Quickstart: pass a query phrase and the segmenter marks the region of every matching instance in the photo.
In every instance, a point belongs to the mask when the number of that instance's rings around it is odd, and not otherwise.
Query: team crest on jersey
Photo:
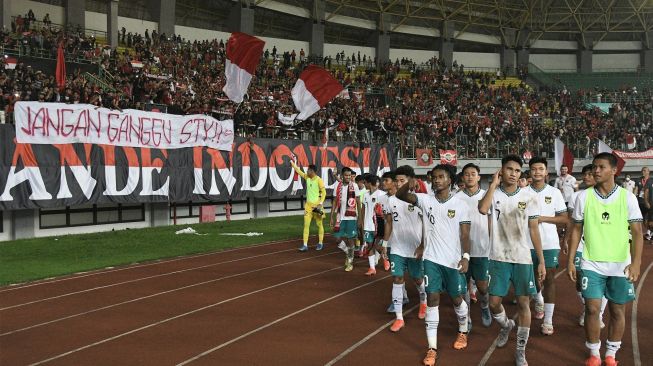
[[[518,208],[523,211],[524,210],[526,209],[526,202],[518,202]]]
[[[456,214],[455,210],[453,210],[449,209],[448,212],[448,214],[447,214],[449,218],[454,218],[455,216],[455,212]]]
[[[545,203],[547,204],[551,204],[552,200],[552,197],[545,197]]]
[[[376,202],[376,198],[374,197],[372,197],[372,202],[375,203]]]
[[[415,206],[411,204],[408,205],[408,210],[411,212],[413,212],[415,208]]]

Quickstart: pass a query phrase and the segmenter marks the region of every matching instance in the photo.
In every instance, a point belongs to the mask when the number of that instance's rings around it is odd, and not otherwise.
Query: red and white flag
[[[627,148],[628,150],[632,150],[635,149],[636,145],[636,138],[634,135],[630,134],[629,133],[626,137]]]
[[[617,160],[617,167],[616,176],[620,175],[620,174],[622,170],[625,165],[625,160],[617,154],[605,143],[601,140],[599,138],[598,145],[598,153],[609,153],[613,155]]]
[[[300,120],[305,120],[323,107],[340,93],[342,92],[343,87],[329,72],[322,68],[314,65],[309,65],[301,74],[291,92],[294,104],[300,113],[296,118]]]
[[[456,150],[445,150],[441,149],[439,150],[440,156],[440,160],[441,164],[446,164],[454,166],[457,166],[457,154]]]
[[[555,165],[556,173],[559,174],[560,170],[563,165],[567,166],[569,174],[573,172],[574,156],[566,145],[558,138],[556,138],[555,141],[554,151],[555,155]]]
[[[253,36],[239,32],[233,32],[226,45],[226,55],[225,72],[226,82],[223,90],[230,100],[237,103],[242,102],[262,55],[265,42]]]
[[[143,68],[144,65],[143,64],[140,60],[134,60],[130,62],[130,63],[133,68]]]
[[[17,64],[17,60],[15,58],[6,56],[8,57],[5,57],[5,69],[11,69],[11,70],[15,69]]]

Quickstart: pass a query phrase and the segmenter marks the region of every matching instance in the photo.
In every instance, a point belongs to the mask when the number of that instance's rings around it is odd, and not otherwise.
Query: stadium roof
[[[424,30],[421,35],[429,37],[437,36],[444,20],[453,23],[455,30],[454,39],[466,33],[473,33],[500,37],[508,30],[528,30],[528,45],[538,40],[555,40],[578,41],[587,45],[603,40],[620,41],[626,40],[635,41],[643,40],[653,48],[653,0],[431,0],[425,1],[403,0],[325,0],[325,19],[327,23],[327,38],[331,38],[328,33],[340,32],[347,40],[355,42],[372,29],[381,17],[389,25],[387,29],[393,33],[419,33],[401,31],[407,27],[417,27]],[[312,12],[314,0],[182,0],[177,0],[177,24],[194,25],[211,29],[222,29],[230,6],[237,1],[257,9],[257,34],[297,38],[297,17],[309,17]],[[121,2],[121,11],[142,18],[149,17],[141,11],[150,0],[134,0],[129,2]],[[366,30],[345,29],[355,27],[358,20]],[[346,30],[328,30],[331,25],[336,24]],[[354,21],[344,24],[336,19],[344,17]],[[88,0],[92,3],[102,1]]]

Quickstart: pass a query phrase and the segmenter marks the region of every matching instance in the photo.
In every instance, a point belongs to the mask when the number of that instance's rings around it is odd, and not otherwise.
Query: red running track
[[[343,254],[331,244],[322,252],[299,253],[295,250],[300,241],[294,240],[106,270],[0,289],[0,365],[358,365],[420,365],[425,348],[424,322],[418,319],[415,309],[416,291],[408,284],[412,304],[405,307],[407,326],[396,335],[387,330],[394,316],[384,311],[390,301],[391,277],[381,270],[372,278],[364,276],[368,261],[360,260],[352,273],[343,272]],[[530,365],[582,365],[586,353],[583,329],[577,325],[580,306],[573,284],[563,274],[558,277],[558,299],[554,319],[556,334],[547,337],[538,333],[541,322],[533,319],[527,353]],[[514,332],[506,349],[491,350],[498,331],[497,326],[482,328],[478,306],[472,306],[474,326],[466,351],[456,351],[451,348],[457,327],[451,301],[442,301],[439,331],[440,365],[513,365]],[[652,365],[653,310],[649,305],[653,300],[653,273],[638,284],[640,290],[636,319],[633,310],[634,304],[628,306],[624,341],[618,356],[622,366],[636,365],[632,329],[636,326],[640,365]],[[652,266],[653,247],[645,245],[642,273]],[[508,314],[515,314],[515,305],[505,304]]]

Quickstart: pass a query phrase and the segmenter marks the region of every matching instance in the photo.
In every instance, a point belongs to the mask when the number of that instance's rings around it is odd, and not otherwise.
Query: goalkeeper
[[[300,167],[292,159],[290,163],[297,174],[306,180],[306,199],[304,219],[303,238],[303,244],[298,250],[305,253],[308,249],[308,242],[310,227],[312,219],[315,219],[318,229],[319,242],[316,247],[318,251],[323,249],[324,230],[323,221],[325,214],[323,207],[323,203],[326,198],[326,189],[323,181],[316,173],[316,166],[312,164],[308,166],[307,172],[305,174]]]

